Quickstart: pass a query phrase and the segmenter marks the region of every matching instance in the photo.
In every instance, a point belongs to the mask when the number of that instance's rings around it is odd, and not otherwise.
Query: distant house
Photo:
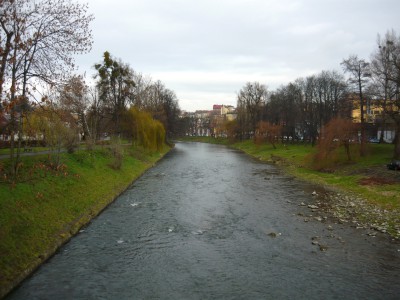
[[[225,136],[224,130],[224,125],[226,121],[230,121],[236,119],[236,111],[234,107],[229,105],[224,105],[214,104],[211,110],[198,110],[194,112],[183,112],[182,117],[188,118],[190,120],[186,135],[193,136]]]
[[[383,102],[382,100],[371,100],[367,99],[364,109],[364,119],[366,124],[368,138],[375,138],[380,139],[383,132],[383,140],[388,143],[390,143],[394,140],[395,134],[395,127],[394,120],[391,118],[390,113],[384,113]],[[354,123],[361,123],[361,111],[360,106],[358,101],[354,101],[353,104],[352,114],[352,118]],[[386,111],[389,112],[397,111],[397,106],[390,102],[386,106]]]
[[[227,135],[225,127],[225,123],[228,121],[232,121],[232,120],[236,119],[236,111],[234,107],[230,105],[222,105],[214,104],[213,107],[213,111],[211,120],[210,124],[210,128],[213,136],[218,137],[226,137]]]
[[[233,120],[235,113],[236,115],[234,106],[228,105],[220,105],[214,104],[213,107],[213,115],[221,115],[225,116],[227,115],[231,115],[230,118],[232,118]]]

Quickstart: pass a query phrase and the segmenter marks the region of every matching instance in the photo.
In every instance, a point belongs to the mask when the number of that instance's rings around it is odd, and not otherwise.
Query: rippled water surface
[[[273,166],[257,162],[239,152],[220,146],[196,143],[178,143],[165,159],[138,180],[106,210],[12,294],[8,299],[400,299],[400,246],[381,236],[373,238],[345,224],[340,226],[329,219],[325,223],[316,221],[305,222],[299,214],[311,214],[309,209],[299,206],[300,202],[313,203],[312,187],[298,182],[282,174]],[[324,245],[321,251],[319,246],[312,243],[313,239]]]

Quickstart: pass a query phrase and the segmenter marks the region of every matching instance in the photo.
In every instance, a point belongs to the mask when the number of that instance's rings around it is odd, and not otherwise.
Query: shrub
[[[272,145],[275,150],[276,148],[275,144],[278,138],[281,134],[282,128],[280,125],[275,125],[268,122],[262,121],[257,124],[256,132],[254,138],[254,140],[255,144],[259,145],[263,143],[268,142]]]
[[[109,147],[113,159],[111,163],[110,162],[110,167],[116,170],[117,170],[121,169],[123,160],[123,149],[119,138],[112,138],[111,140],[110,147],[110,149]]]
[[[320,170],[330,168],[339,163],[352,161],[356,156],[358,152],[358,145],[357,141],[358,137],[358,126],[348,119],[336,118],[332,120],[322,128],[317,147],[317,153],[315,154],[313,164],[315,169]],[[340,151],[341,147],[344,151]]]

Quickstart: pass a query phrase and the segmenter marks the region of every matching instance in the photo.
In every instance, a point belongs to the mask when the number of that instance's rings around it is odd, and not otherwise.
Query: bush
[[[271,144],[275,150],[276,149],[275,145],[277,141],[277,138],[281,135],[282,127],[279,125],[275,125],[268,122],[262,121],[257,124],[256,133],[254,137],[254,143],[258,145],[259,145],[266,142],[272,143]]]
[[[334,165],[345,162],[349,162],[356,158],[358,151],[358,143],[356,143],[358,136],[358,126],[348,119],[334,118],[322,128],[317,147],[317,152],[314,157],[313,162],[314,168],[318,170],[328,169],[334,167]],[[340,151],[341,148],[345,151]]]
[[[78,147],[79,143],[78,134],[71,130],[67,130],[65,133],[64,138],[64,145],[67,150],[68,153],[72,154]]]
[[[121,169],[123,160],[123,149],[121,144],[119,138],[112,138],[111,140],[110,147],[110,149],[109,147],[113,159],[111,163],[110,162],[110,167],[116,170],[117,170]]]

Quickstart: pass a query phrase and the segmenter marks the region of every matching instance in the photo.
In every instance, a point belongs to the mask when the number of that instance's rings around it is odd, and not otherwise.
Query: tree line
[[[358,124],[351,122],[337,122],[337,124],[346,124],[346,128],[336,134],[343,132],[343,136],[348,136],[348,125],[353,124],[353,134],[351,138],[360,142],[360,155],[366,155],[366,143],[369,137],[376,136],[378,126],[380,131],[380,142],[383,142],[383,132],[391,126],[395,132],[394,146],[394,158],[400,159],[400,36],[393,30],[388,32],[382,37],[378,35],[376,48],[368,61],[352,54],[341,62],[343,73],[335,71],[323,71],[318,74],[300,78],[282,86],[274,91],[269,91],[266,85],[256,82],[249,82],[237,93],[237,117],[236,121],[227,125],[229,136],[241,139],[253,137],[259,141],[270,141],[279,139],[283,141],[307,141],[314,144],[322,139],[326,131],[324,127],[334,120],[352,120],[352,110],[357,108],[360,112],[360,119]],[[371,108],[379,110],[379,116],[376,120],[375,128],[371,128],[367,117],[370,113]]]
[[[115,58],[109,52],[105,51],[102,60],[94,65],[94,85],[89,85],[83,76],[76,74],[74,55],[90,52],[93,41],[90,25],[94,18],[88,11],[88,5],[68,0],[1,0],[0,5],[0,133],[8,142],[0,141],[3,145],[10,148],[10,175],[16,176],[21,165],[21,154],[32,141],[49,146],[58,161],[61,148],[72,152],[77,146],[80,139],[92,144],[99,140],[115,136],[129,139],[150,149],[155,149],[177,130],[176,126],[180,111],[177,96],[160,81],[153,82],[151,78],[133,70],[127,63]]]
[[[132,123],[141,123],[134,118],[139,118],[142,114],[132,113],[135,111],[143,112],[149,115],[150,119],[161,124],[164,131],[165,138],[171,138],[177,131],[177,124],[179,119],[180,111],[178,100],[175,92],[169,89],[159,80],[154,82],[151,78],[133,70],[130,66],[119,59],[113,58],[110,53],[106,51],[103,56],[103,61],[95,64],[94,67],[96,71],[94,78],[96,83],[91,93],[86,93],[87,96],[91,96],[92,101],[87,102],[91,105],[86,106],[84,110],[87,112],[86,117],[89,118],[92,128],[91,132],[83,125],[87,123],[84,119],[80,121],[82,128],[86,128],[85,136],[98,139],[100,135],[105,133],[121,137],[130,138],[141,136],[132,132]],[[153,127],[150,123],[148,127]]]

